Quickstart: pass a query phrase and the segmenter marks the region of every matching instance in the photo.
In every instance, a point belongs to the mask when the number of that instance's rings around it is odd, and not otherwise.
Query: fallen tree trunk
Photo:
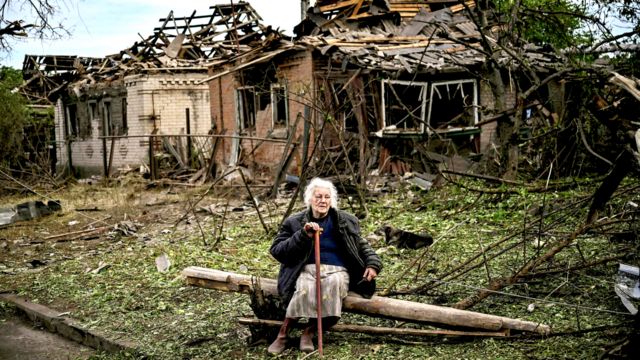
[[[544,324],[446,307],[389,298],[374,296],[370,299],[349,295],[343,303],[343,311],[409,321],[435,323],[461,327],[498,331],[506,329],[546,334],[550,334],[550,327]],[[186,278],[188,284],[201,287],[233,292],[250,293],[253,289],[252,276],[198,267],[188,267],[181,272]],[[254,281],[265,294],[277,295],[277,283],[274,279],[258,278],[253,277]]]
[[[342,324],[335,324],[326,331],[337,332],[350,332],[385,335],[398,335],[421,336],[463,336],[496,337],[504,337],[509,336],[509,329],[505,329],[500,331],[460,331],[452,330],[430,329],[393,328],[362,325]],[[251,318],[245,318],[242,317],[237,320],[241,325],[256,325],[276,327],[281,327],[282,321]],[[296,323],[295,327],[302,328],[308,324]]]

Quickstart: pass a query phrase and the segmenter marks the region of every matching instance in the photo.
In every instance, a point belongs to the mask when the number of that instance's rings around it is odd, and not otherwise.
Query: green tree
[[[582,23],[581,19],[585,19],[585,6],[570,0],[494,0],[495,11],[500,17],[508,19],[509,28],[507,32],[512,40],[522,39],[530,43],[553,45],[557,50],[582,43],[586,41],[580,33]]]
[[[0,70],[0,165],[7,165],[13,163],[21,154],[22,150],[23,129],[28,117],[24,99],[15,89],[22,84],[22,76],[21,72],[9,67],[2,67]]]
[[[613,52],[616,62],[608,61],[618,69],[629,69],[624,73],[632,75],[637,73],[639,33],[640,6],[638,0],[476,0],[476,9],[468,9],[468,14],[488,36],[498,41],[494,43],[482,37],[483,49],[489,60],[485,64],[485,73],[495,99],[495,112],[504,116],[498,123],[498,171],[503,177],[511,179],[517,177],[520,158],[520,131],[523,125],[522,116],[525,104],[539,94],[544,99],[545,84],[571,74],[573,80],[590,81],[591,74],[601,72],[604,68],[592,65],[603,53],[610,57]],[[526,58],[521,55],[524,43],[535,43],[541,45],[552,45],[545,50],[567,60],[557,64],[557,68],[544,73],[530,66]],[[493,56],[505,51],[520,68],[515,72],[503,63],[495,62]],[[505,77],[509,77],[516,100],[513,104],[506,101]],[[462,0],[458,0],[463,5],[467,3]],[[496,20],[500,26],[493,26]]]

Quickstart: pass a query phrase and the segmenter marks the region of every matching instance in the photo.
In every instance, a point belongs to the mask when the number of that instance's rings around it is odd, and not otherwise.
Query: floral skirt
[[[341,317],[342,301],[348,294],[349,276],[346,268],[334,265],[321,265],[320,270],[322,305],[322,317],[332,316]],[[316,275],[315,264],[307,264],[303,269],[296,282],[296,289],[291,300],[288,305],[286,313],[286,317],[295,318],[317,318],[316,299]]]

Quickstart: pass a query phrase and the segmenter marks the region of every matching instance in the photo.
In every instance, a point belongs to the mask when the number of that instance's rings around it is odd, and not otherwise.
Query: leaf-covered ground
[[[209,187],[168,186],[148,188],[146,181],[131,176],[106,184],[73,184],[46,196],[62,200],[63,210],[50,216],[0,229],[0,288],[67,313],[91,329],[99,329],[112,337],[134,341],[142,354],[161,359],[251,359],[267,357],[265,342],[252,344],[249,329],[237,323],[237,317],[252,316],[249,296],[187,286],[180,274],[185,267],[196,266],[275,278],[279,266],[267,251],[292,195],[283,189],[274,201],[260,196],[265,188],[255,187],[260,213],[271,233],[267,233],[243,186]],[[425,193],[399,180],[378,179],[371,183],[367,218],[362,220],[362,231],[385,263],[377,288],[400,298],[449,306],[487,286],[491,280],[510,275],[530,260],[571,234],[584,222],[588,200],[598,182],[582,182],[563,190],[540,192],[501,187],[482,193],[470,189],[485,189],[491,184],[465,179]],[[475,311],[539,322],[552,326],[553,336],[521,334],[508,338],[466,338],[379,336],[332,332],[324,337],[326,359],[395,359],[399,358],[478,359],[560,359],[597,358],[632,331],[628,314],[613,291],[619,262],[637,263],[637,241],[612,240],[611,233],[630,227],[626,221],[619,226],[580,234],[573,243],[535,271],[552,273],[525,278],[471,308]],[[376,231],[384,224],[411,231],[429,231],[437,241],[427,250],[400,249],[387,245]],[[62,238],[46,239],[53,235],[124,222],[130,231],[111,231],[92,238],[66,241]],[[625,211],[629,201],[639,202],[637,191],[623,192],[634,184],[625,184],[620,196],[615,197],[602,218]],[[342,323],[406,327],[412,324],[345,313]],[[0,207],[43,198],[17,195],[3,198]],[[157,271],[155,259],[165,253],[171,264],[167,272]],[[279,357],[287,360],[304,357],[294,346]],[[581,265],[618,254],[621,258],[580,269]],[[342,198],[339,206],[352,212],[355,199]],[[12,311],[6,304],[0,304],[0,314]],[[475,262],[459,267],[477,254]],[[102,354],[98,358],[114,358],[114,354]]]

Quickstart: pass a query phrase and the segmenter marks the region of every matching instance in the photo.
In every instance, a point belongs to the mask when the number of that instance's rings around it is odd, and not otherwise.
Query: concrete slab
[[[61,360],[72,359],[88,359],[97,352],[93,349],[69,340],[40,328],[34,327],[33,323],[30,323],[17,317],[9,317],[4,319],[0,318],[0,360],[16,360],[39,359]]]
[[[116,339],[111,339],[105,336],[98,331],[86,329],[81,326],[74,320],[62,315],[57,311],[49,308],[40,304],[33,303],[12,293],[0,293],[0,300],[4,301],[11,304],[28,319],[34,323],[40,325],[53,333],[59,334],[65,338],[86,346],[111,353],[124,352],[135,354],[139,354],[134,343],[126,340]]]

